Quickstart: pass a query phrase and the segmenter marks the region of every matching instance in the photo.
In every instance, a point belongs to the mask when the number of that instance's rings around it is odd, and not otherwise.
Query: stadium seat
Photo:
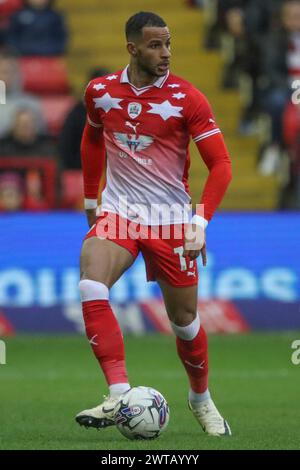
[[[63,170],[61,178],[62,198],[61,205],[63,208],[67,208],[82,209],[83,205],[83,185],[82,170]]]
[[[74,97],[67,95],[65,96],[52,96],[42,97],[40,100],[44,119],[47,125],[50,134],[56,136],[58,135],[62,127],[65,120],[67,114],[74,104]]]
[[[65,61],[59,57],[24,57],[20,59],[20,67],[22,75],[24,90],[39,95],[63,95],[69,92],[70,88]]]

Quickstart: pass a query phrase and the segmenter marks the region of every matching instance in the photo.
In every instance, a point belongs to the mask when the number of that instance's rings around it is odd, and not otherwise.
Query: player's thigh
[[[81,279],[89,279],[104,283],[109,289],[131,265],[134,261],[134,257],[129,250],[107,239],[100,239],[96,237],[92,237],[85,240],[82,247],[80,259],[80,263]]]
[[[187,326],[195,319],[197,312],[198,286],[194,285],[185,287],[175,287],[166,281],[161,279],[157,279],[162,292],[167,313],[170,320],[171,321],[179,326]]]

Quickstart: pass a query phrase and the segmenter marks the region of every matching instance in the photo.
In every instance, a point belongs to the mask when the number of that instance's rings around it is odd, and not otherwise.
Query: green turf
[[[210,386],[216,404],[230,423],[233,433],[232,438],[213,438],[205,435],[186,406],[187,381],[181,365],[176,355],[173,338],[156,335],[138,338],[126,337],[128,367],[132,384],[153,386],[162,392],[169,402],[171,415],[167,431],[156,441],[128,441],[113,427],[99,431],[81,428],[74,422],[74,415],[82,409],[93,406],[100,402],[101,394],[106,392],[105,385],[85,338],[76,336],[38,337],[21,336],[7,340],[7,365],[0,365],[0,449],[132,449],[161,450],[242,449],[300,449],[300,367],[291,363],[291,342],[295,339],[300,339],[300,332],[282,334],[258,334],[223,336],[209,336],[211,377]]]

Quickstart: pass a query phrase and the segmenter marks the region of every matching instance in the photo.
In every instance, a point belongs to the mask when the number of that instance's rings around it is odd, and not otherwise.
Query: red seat
[[[5,157],[0,157],[0,169],[3,170],[13,171],[18,170],[27,173],[32,171],[38,173],[38,178],[42,181],[44,197],[48,207],[54,208],[56,204],[56,190],[57,168],[56,158],[36,157],[18,157],[10,156],[9,158]]]
[[[24,57],[20,59],[20,65],[23,81],[23,86],[24,90],[38,95],[61,95],[69,93],[70,88],[67,71],[66,64],[63,58],[59,57]]]
[[[83,179],[81,170],[64,170],[61,177],[62,197],[62,207],[67,208],[82,209],[83,205]]]
[[[73,106],[75,102],[74,98],[68,95],[66,96],[54,96],[42,97],[40,100],[42,108],[44,119],[47,124],[49,133],[55,136],[58,135],[62,127],[66,117],[68,113]]]
[[[12,14],[23,7],[23,3],[22,0],[0,0],[0,24],[6,24]]]

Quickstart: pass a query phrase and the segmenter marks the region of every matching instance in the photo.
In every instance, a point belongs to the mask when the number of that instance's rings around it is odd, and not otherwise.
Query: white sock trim
[[[110,397],[117,397],[123,393],[124,393],[130,389],[130,387],[129,383],[116,383],[118,384],[113,384],[109,386]]]
[[[107,286],[102,283],[95,281],[86,279],[79,281],[79,288],[82,302],[86,301],[99,300],[108,300],[109,298],[109,290]]]
[[[172,322],[171,321],[171,326],[175,334],[175,335],[184,340],[189,341],[193,340],[197,335],[199,331],[200,327],[200,318],[198,312],[194,320],[188,325],[184,327],[181,327]]]
[[[211,398],[211,396],[208,388],[204,393],[197,393],[190,389],[189,392],[189,401],[192,403],[199,403],[207,400]]]

